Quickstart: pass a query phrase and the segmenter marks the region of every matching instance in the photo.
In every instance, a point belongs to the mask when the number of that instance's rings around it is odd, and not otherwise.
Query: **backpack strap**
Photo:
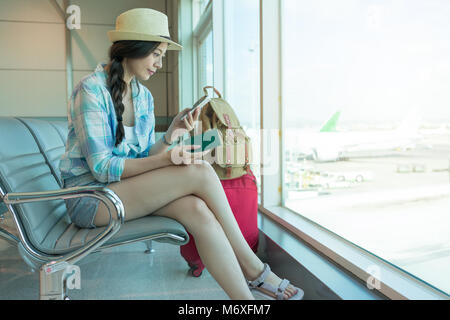
[[[219,98],[222,98],[222,95],[220,93],[215,87],[211,86],[205,86],[203,89],[203,90],[206,96],[207,95],[208,95],[207,89],[212,88],[216,94],[217,94]]]
[[[225,113],[224,115],[223,115],[227,125],[230,130],[231,128],[231,123],[229,115]]]
[[[227,178],[230,178],[231,176],[231,167],[230,166],[226,168],[226,172]]]
[[[248,165],[249,161],[248,152],[248,148],[247,139],[245,142],[245,164],[244,168],[248,173],[248,167],[249,169]]]
[[[227,144],[225,141],[226,147],[226,158],[227,163],[226,172],[227,178],[231,177],[231,155],[230,144]],[[233,133],[231,129],[231,124],[230,119],[228,114],[224,114],[224,118],[227,124],[228,130],[225,131],[227,132],[225,136],[226,140],[231,139],[233,139]]]
[[[225,136],[226,142],[225,140],[226,148],[226,174],[228,178],[231,176],[231,155],[230,144],[226,144],[228,143],[226,141],[229,139],[228,134]]]

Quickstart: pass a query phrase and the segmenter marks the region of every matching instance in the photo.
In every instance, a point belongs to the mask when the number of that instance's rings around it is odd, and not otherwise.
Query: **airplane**
[[[304,158],[320,162],[340,161],[344,156],[347,157],[356,152],[368,152],[394,150],[404,151],[414,149],[424,137],[418,131],[421,124],[421,118],[417,109],[415,109],[407,116],[395,130],[365,131],[338,131],[337,126],[341,113],[341,109],[336,112],[320,127],[319,131],[313,131],[313,132],[296,129],[286,129],[287,133],[285,136],[288,139],[286,144],[290,150],[298,151]]]

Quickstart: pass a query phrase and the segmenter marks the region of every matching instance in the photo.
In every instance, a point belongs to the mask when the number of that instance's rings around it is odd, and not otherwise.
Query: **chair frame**
[[[67,289],[80,289],[80,280],[79,267],[74,264],[95,251],[100,251],[104,249],[136,242],[146,241],[147,245],[146,253],[154,253],[151,241],[155,239],[168,238],[182,243],[188,239],[172,233],[160,233],[107,245],[102,245],[120,230],[121,225],[125,224],[125,210],[122,202],[115,192],[105,186],[83,186],[59,189],[50,191],[36,192],[5,193],[0,185],[0,197],[12,216],[19,235],[19,238],[0,227],[0,237],[10,243],[23,249],[21,254],[32,259],[32,262],[25,260],[33,269],[39,265],[40,281],[40,288],[39,299],[44,300],[61,300],[68,299]],[[27,237],[27,232],[22,223],[21,216],[12,205],[17,204],[41,201],[60,200],[81,197],[92,197],[100,200],[107,206],[110,217],[109,223],[103,231],[80,248],[74,249],[66,254],[58,255],[50,254],[37,250]]]

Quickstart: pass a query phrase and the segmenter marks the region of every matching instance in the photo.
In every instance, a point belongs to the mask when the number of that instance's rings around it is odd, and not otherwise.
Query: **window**
[[[198,57],[198,81],[199,85],[198,87],[200,91],[206,86],[213,86],[214,82],[213,71],[214,73],[213,64],[213,35],[211,30],[206,37],[206,38],[199,42]],[[204,94],[203,90],[202,92],[199,92],[199,96]]]
[[[194,41],[194,60],[195,64],[194,69],[195,78],[194,95],[194,100],[197,100],[204,95],[203,88],[205,86],[214,86],[214,42],[212,18],[213,18],[212,11],[212,7],[211,3],[205,0],[193,0],[193,6],[192,6],[194,21],[195,21],[193,33]]]
[[[292,210],[441,290],[450,294],[450,279],[447,274],[450,269],[450,220],[448,212],[450,205],[449,163],[450,155],[450,46],[448,17],[450,13],[450,2],[442,0],[431,1],[411,0],[406,2],[384,1],[283,0],[281,10],[282,46],[283,148],[282,204]]]
[[[251,168],[257,179],[258,189],[260,193],[260,171],[257,156],[259,152],[260,113],[259,94],[260,79],[259,74],[260,67],[259,34],[259,0],[226,0],[224,3],[224,48],[225,98],[233,108],[242,126],[251,139],[253,151],[253,164]]]
[[[211,4],[210,0],[192,0],[192,8],[193,12],[192,13],[194,25],[197,25],[200,19],[200,18],[204,13],[206,8]]]
[[[204,93],[203,86],[214,86],[231,105],[240,121],[242,126],[251,139],[253,152],[253,159],[251,168],[257,179],[258,189],[260,193],[259,153],[260,113],[259,94],[260,80],[259,73],[260,65],[259,58],[260,54],[259,47],[259,0],[240,1],[236,0],[218,0],[214,1],[204,0],[192,0],[192,6],[194,45],[194,100],[199,99]],[[208,93],[214,94],[212,90]]]

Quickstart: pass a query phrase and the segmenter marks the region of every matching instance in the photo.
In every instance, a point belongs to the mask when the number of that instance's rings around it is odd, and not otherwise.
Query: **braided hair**
[[[124,111],[124,105],[122,101],[122,95],[126,88],[126,83],[123,78],[124,76],[124,69],[122,65],[124,58],[129,58],[134,59],[147,57],[150,54],[158,47],[161,42],[130,40],[121,40],[113,43],[110,48],[109,51],[110,66],[108,70],[107,85],[113,101],[118,123],[115,146],[119,145],[125,137],[124,127],[122,122],[123,120],[122,116]],[[135,76],[136,85],[138,81]]]

